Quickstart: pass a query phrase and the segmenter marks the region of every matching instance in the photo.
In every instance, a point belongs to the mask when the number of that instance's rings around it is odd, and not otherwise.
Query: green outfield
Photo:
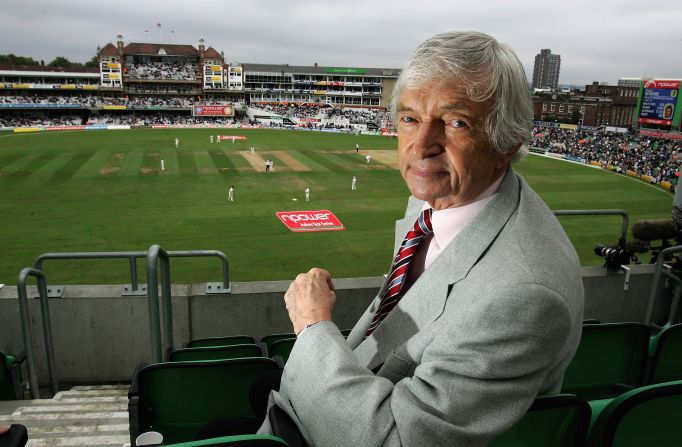
[[[37,255],[47,252],[145,250],[155,242],[168,250],[213,249],[225,252],[230,260],[230,280],[241,281],[289,279],[314,265],[329,269],[335,277],[376,276],[387,271],[393,244],[393,222],[402,216],[408,192],[395,168],[395,138],[268,130],[226,129],[148,130],[0,134],[0,283],[14,284],[20,268],[32,265]],[[621,208],[629,212],[631,223],[642,218],[669,218],[673,194],[613,173],[531,155],[516,167],[553,209]],[[49,283],[94,284],[129,282],[129,270],[125,260],[101,261],[54,261],[44,264]],[[560,219],[579,252],[584,266],[602,263],[591,251],[595,243],[614,243],[618,237],[621,222],[618,217],[567,217]],[[332,210],[345,226],[346,231],[291,233],[274,215],[278,210]],[[173,282],[219,281],[221,273],[216,259],[172,259]],[[209,135],[236,135],[247,139],[209,143]],[[235,203],[227,204],[227,188],[235,185]],[[274,172],[265,173],[265,159],[274,160]],[[304,187],[311,188],[311,203],[304,203]],[[358,191],[351,191],[351,177],[358,178]],[[180,149],[174,147],[174,138],[180,138]],[[365,162],[366,154],[372,155],[370,165]],[[360,154],[355,153],[355,143],[360,144]],[[161,158],[167,170],[160,172]],[[257,149],[251,156],[249,145]],[[144,261],[139,265],[141,279]]]

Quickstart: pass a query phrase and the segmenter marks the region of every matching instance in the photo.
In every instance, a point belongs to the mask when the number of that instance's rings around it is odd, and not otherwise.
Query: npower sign
[[[330,210],[314,210],[312,211],[296,211],[276,212],[276,216],[283,222],[286,227],[295,232],[328,231],[332,231],[345,230],[345,228],[336,216]]]

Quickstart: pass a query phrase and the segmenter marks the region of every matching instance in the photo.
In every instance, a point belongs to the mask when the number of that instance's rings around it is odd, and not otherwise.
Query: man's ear
[[[510,151],[504,155],[498,157],[498,160],[495,168],[499,169],[506,168],[510,163],[513,158],[521,147],[523,143],[520,143],[512,147],[514,148]]]

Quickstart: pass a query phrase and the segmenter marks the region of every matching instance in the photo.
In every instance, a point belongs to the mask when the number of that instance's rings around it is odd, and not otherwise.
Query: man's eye
[[[415,119],[409,116],[403,116],[402,118],[401,116],[401,121],[405,123],[410,124],[415,123],[416,121]]]
[[[454,119],[449,122],[450,125],[455,128],[460,128],[467,127],[468,125],[465,121],[458,119]]]

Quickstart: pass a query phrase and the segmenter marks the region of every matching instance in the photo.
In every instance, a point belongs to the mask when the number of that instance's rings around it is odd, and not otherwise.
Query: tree
[[[87,67],[99,67],[99,62],[98,57],[99,56],[95,55],[89,61],[85,62],[84,66]]]
[[[27,57],[17,56],[11,53],[9,54],[0,54],[0,64],[19,65],[38,65],[38,62],[31,58],[32,57]]]
[[[62,56],[57,56],[54,60],[49,63],[48,62],[48,66],[55,67],[67,67],[71,66],[82,65],[80,64],[71,62],[66,58]]]

